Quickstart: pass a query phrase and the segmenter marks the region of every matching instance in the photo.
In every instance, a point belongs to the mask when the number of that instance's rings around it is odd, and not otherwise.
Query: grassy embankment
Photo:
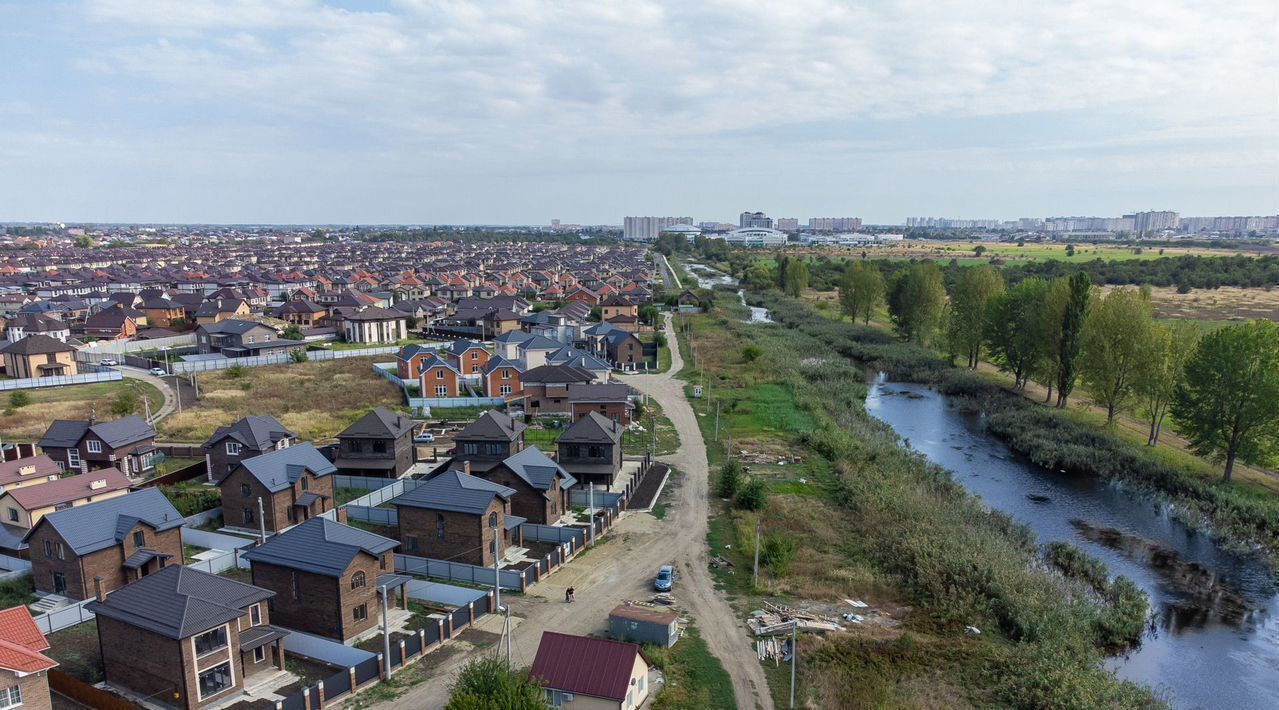
[[[163,407],[164,398],[160,391],[148,382],[127,378],[120,381],[23,390],[30,403],[15,409],[10,404],[10,393],[0,394],[0,409],[5,410],[0,416],[0,429],[6,442],[25,442],[39,440],[54,419],[87,419],[91,411],[95,411],[101,421],[118,417],[112,411],[112,406],[123,392],[130,392],[137,396],[136,413],[140,415],[144,412],[142,397],[148,398],[152,413]]]
[[[696,402],[713,467],[723,462],[730,437],[734,456],[750,461],[751,475],[767,483],[767,504],[760,513],[723,507],[712,521],[709,542],[713,551],[733,559],[735,567],[714,572],[743,614],[765,596],[790,603],[839,605],[844,598],[864,599],[891,619],[856,627],[849,633],[801,638],[800,700],[813,707],[866,707],[908,705],[1057,707],[1146,706],[1157,704],[1146,690],[1114,679],[1097,666],[1105,650],[1125,645],[1140,635],[1145,613],[1144,597],[1125,579],[1095,589],[1095,576],[1079,574],[1082,564],[1055,566],[1026,529],[1000,513],[988,511],[941,470],[898,446],[893,431],[864,412],[865,383],[863,373],[819,338],[791,328],[741,325],[745,310],[725,297],[712,314],[686,317],[682,348],[692,341],[704,358],[713,397],[721,403],[721,442],[714,442],[714,408]],[[757,589],[749,578],[755,521],[762,523],[766,547],[789,551],[767,560]],[[886,342],[873,358],[901,369],[923,366],[933,359]],[[769,667],[773,697],[783,703],[787,692],[786,669]],[[968,625],[982,629],[982,635],[965,634]]]
[[[202,397],[198,405],[186,408],[182,414],[174,413],[161,421],[158,428],[162,440],[197,442],[206,440],[216,427],[229,424],[242,417],[253,414],[272,414],[304,440],[324,440],[332,437],[374,407],[381,405],[402,412],[406,406],[399,388],[372,372],[370,358],[353,358],[340,360],[213,371],[196,375]]]

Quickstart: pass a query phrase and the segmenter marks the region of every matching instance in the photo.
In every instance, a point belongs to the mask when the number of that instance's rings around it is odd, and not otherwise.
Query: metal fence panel
[[[425,636],[428,647],[432,645],[440,642],[440,628],[438,624],[429,624],[425,629]]]
[[[344,507],[350,520],[356,520],[383,526],[398,526],[398,511],[394,509],[351,505],[347,503]]]
[[[286,652],[295,654],[340,667],[348,667],[362,663],[372,658],[376,658],[375,654],[328,639],[294,630],[284,640]]]
[[[336,698],[346,693],[351,691],[351,687],[349,670],[345,669],[334,674],[330,677],[324,680],[325,694],[326,700]]]
[[[455,631],[469,625],[471,620],[469,607],[462,607],[451,612],[451,628]]]
[[[365,683],[378,677],[378,664],[376,655],[355,665],[357,686]]]
[[[308,707],[308,698],[301,689],[295,693],[285,698],[282,702],[282,706],[283,710],[310,710]]]
[[[34,617],[36,623],[43,633],[48,634],[86,622],[95,618],[93,613],[84,608],[91,600],[86,600]]]
[[[491,586],[494,581],[494,571],[490,568],[420,557],[396,554],[395,558],[396,570],[405,573],[482,585]],[[523,590],[520,572],[513,570],[501,570],[498,576],[500,587],[508,589]]]
[[[422,646],[418,635],[414,634],[404,639],[405,645],[405,651],[408,658],[415,656],[422,652]]]
[[[81,384],[119,381],[123,379],[123,374],[116,370],[106,370],[106,371],[83,373],[74,375],[56,376],[33,378],[21,378],[0,380],[0,391],[18,390]]]

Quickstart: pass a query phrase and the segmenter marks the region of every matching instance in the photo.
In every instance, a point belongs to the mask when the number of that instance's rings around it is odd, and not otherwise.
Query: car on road
[[[434,435],[428,432],[422,432],[415,435],[413,441],[418,444],[429,444],[435,441]]]
[[[168,375],[169,373],[162,368],[155,367],[150,369],[150,374],[159,377],[163,377]]]
[[[673,587],[674,573],[673,567],[669,565],[665,565],[660,568],[654,581],[654,589],[660,592],[667,592],[671,591]]]
[[[100,365],[109,367],[113,367],[118,366],[119,363],[116,360],[107,358],[109,359],[104,359],[100,361]]]

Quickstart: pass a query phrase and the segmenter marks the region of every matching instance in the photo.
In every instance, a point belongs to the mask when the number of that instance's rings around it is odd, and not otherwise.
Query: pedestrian
[[[575,599],[575,588],[569,587],[566,591],[566,601],[572,603]]]

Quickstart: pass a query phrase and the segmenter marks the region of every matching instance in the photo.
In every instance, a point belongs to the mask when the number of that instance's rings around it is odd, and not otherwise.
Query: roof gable
[[[561,691],[622,701],[626,696],[631,676],[640,648],[637,644],[544,631],[530,674],[540,685]]]

